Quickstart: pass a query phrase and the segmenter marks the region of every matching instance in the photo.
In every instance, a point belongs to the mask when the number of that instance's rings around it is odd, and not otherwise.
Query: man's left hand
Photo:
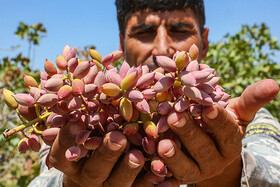
[[[205,107],[202,114],[202,119],[213,134],[213,137],[210,136],[198,126],[191,116],[187,114],[182,116],[170,115],[169,126],[179,137],[183,145],[186,149],[188,153],[183,152],[172,140],[166,139],[160,141],[158,147],[158,153],[174,176],[164,183],[165,185],[174,186],[181,184],[197,184],[197,186],[211,186],[226,185],[239,186],[242,169],[241,153],[242,145],[242,140],[245,135],[247,126],[253,119],[257,111],[263,106],[275,98],[279,90],[278,84],[274,80],[268,79],[256,83],[246,88],[241,96],[230,100],[227,110],[218,104],[210,107]],[[236,114],[237,118],[236,120],[226,111],[229,110]]]

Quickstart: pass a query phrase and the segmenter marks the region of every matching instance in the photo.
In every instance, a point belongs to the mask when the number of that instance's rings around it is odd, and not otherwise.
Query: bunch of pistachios
[[[168,128],[175,119],[178,121],[186,115],[191,115],[194,119],[207,133],[211,133],[201,119],[202,108],[217,103],[225,107],[230,97],[218,83],[220,79],[212,68],[205,64],[199,64],[198,60],[199,52],[197,46],[193,45],[188,52],[184,51],[177,51],[172,58],[157,55],[156,60],[159,67],[152,71],[145,65],[131,68],[125,60],[119,70],[111,64],[121,59],[122,51],[115,51],[103,57],[95,50],[89,49],[92,60],[88,61],[76,58],[76,50],[68,45],[63,48],[62,55],[56,57],[56,66],[47,59],[44,64],[45,72],[41,72],[40,84],[31,76],[25,74],[24,81],[30,93],[19,93],[15,94],[4,88],[4,100],[8,107],[17,112],[22,124],[12,129],[7,129],[4,133],[5,138],[21,131],[25,137],[18,144],[19,151],[26,151],[30,149],[39,151],[41,144],[39,138],[40,136],[47,145],[52,145],[61,127],[68,125],[72,134],[76,135],[76,143],[66,151],[65,155],[68,160],[75,161],[87,156],[100,146],[106,133],[112,131],[120,131],[125,134],[128,140],[126,151],[136,148],[142,151],[147,161],[151,162],[150,168],[155,175],[162,177],[168,175],[168,169],[162,160],[157,156],[156,149],[158,141],[164,137],[172,138],[180,146],[180,142],[176,135]]]

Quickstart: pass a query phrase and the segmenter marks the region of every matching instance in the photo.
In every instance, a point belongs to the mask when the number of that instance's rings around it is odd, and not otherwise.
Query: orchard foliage
[[[216,70],[221,78],[220,85],[225,88],[227,92],[233,97],[240,96],[244,89],[251,84],[257,81],[268,78],[273,79],[279,84],[280,82],[279,53],[280,47],[277,38],[272,37],[270,34],[269,28],[264,24],[250,26],[246,25],[243,25],[240,31],[234,35],[227,34],[221,41],[214,43],[210,43],[208,55],[205,60],[206,63]],[[274,101],[265,106],[273,115],[279,119],[280,99],[279,94]],[[276,58],[278,52],[278,62]]]
[[[0,96],[1,100],[0,107],[0,133],[2,134],[6,128],[14,128],[19,122],[16,112],[9,109],[8,108],[3,101],[3,87],[16,92],[26,93],[28,89],[25,85],[24,80],[24,75],[28,75],[34,77],[38,82],[40,76],[39,71],[32,71],[30,65],[31,62],[30,55],[32,45],[38,45],[41,38],[41,33],[47,32],[42,23],[30,25],[21,22],[15,34],[23,39],[27,39],[29,46],[28,57],[20,51],[16,56],[7,56],[0,59]],[[16,146],[18,142],[24,135],[19,134],[6,139],[0,135],[0,153],[1,151],[0,160],[1,163],[0,168],[0,186],[26,186],[35,176],[39,174],[38,155],[30,152],[25,153],[21,156],[18,152]]]

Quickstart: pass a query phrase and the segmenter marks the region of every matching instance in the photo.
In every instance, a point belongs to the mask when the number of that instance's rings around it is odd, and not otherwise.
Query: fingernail
[[[168,152],[164,154],[166,157],[171,157],[175,154],[175,150],[174,147],[173,148],[168,151]]]
[[[167,181],[164,181],[164,182],[157,185],[157,187],[172,187],[173,186],[171,182]]]
[[[109,148],[113,151],[117,151],[121,149],[123,147],[121,145],[111,141],[112,140],[108,140],[108,144]]]
[[[134,150],[130,152],[128,158],[129,159],[128,162],[129,160],[128,164],[130,167],[134,169],[139,167],[142,164],[138,162],[141,162],[141,159],[144,160],[144,158],[142,154],[142,152],[141,154],[138,150]]]
[[[204,108],[206,115],[205,115],[208,119],[212,120],[216,118],[218,115],[218,111],[215,105],[210,105],[212,106],[208,106]]]
[[[108,141],[108,147],[113,151],[117,151],[121,149],[122,149],[123,145],[125,145],[126,138],[125,140],[124,136],[119,132],[115,131],[114,132],[110,132],[108,136],[109,136]]]
[[[186,121],[186,120],[185,116],[182,116],[182,117],[179,121],[172,125],[178,128],[183,127],[185,125]]]
[[[134,169],[139,167],[141,165],[136,163],[135,163],[129,159],[128,165],[132,168]]]
[[[162,140],[160,141],[158,146],[158,150],[163,153],[163,155],[169,158],[173,156],[174,156],[175,152],[175,149],[171,140],[167,139]]]

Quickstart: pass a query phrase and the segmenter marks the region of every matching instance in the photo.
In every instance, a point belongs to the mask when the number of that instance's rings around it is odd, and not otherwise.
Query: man
[[[278,92],[278,85],[272,80],[264,80],[250,86],[246,89],[240,98],[231,99],[228,109],[237,115],[238,119],[234,120],[225,109],[218,105],[205,109],[202,114],[202,118],[214,134],[216,139],[211,138],[195,124],[190,116],[186,116],[183,120],[175,121],[170,127],[179,137],[183,145],[189,152],[188,156],[179,149],[173,141],[167,139],[159,141],[158,150],[159,156],[163,159],[173,176],[160,184],[158,186],[178,186],[182,184],[194,184],[198,186],[225,186],[258,185],[262,186],[269,185],[279,185],[280,177],[280,162],[271,162],[266,156],[261,146],[269,142],[272,146],[267,154],[280,155],[279,143],[276,136],[258,135],[253,135],[245,139],[246,144],[242,147],[242,141],[247,126],[253,119],[257,111],[276,96]],[[199,60],[204,60],[208,50],[208,37],[209,29],[204,27],[205,21],[203,0],[116,0],[120,33],[120,48],[124,53],[124,57],[130,65],[146,64],[153,69],[157,67],[155,56],[164,55],[171,57],[177,51],[188,50],[194,42],[200,49]],[[156,179],[147,177],[148,173],[140,178],[136,177],[144,166],[144,158],[141,152],[133,150],[128,153],[120,160],[119,159],[124,150],[127,143],[125,136],[118,132],[110,132],[105,136],[103,144],[88,158],[80,162],[69,162],[64,155],[65,151],[74,144],[75,136],[70,134],[67,125],[61,129],[50,151],[49,163],[57,169],[52,168],[49,172],[45,169],[39,178],[34,180],[30,187],[37,183],[51,186],[55,185],[61,186],[69,186],[154,186]],[[253,123],[264,123],[259,121],[265,117],[267,125],[273,129],[275,133],[279,133],[279,124],[264,110]],[[262,144],[255,146],[258,150],[248,149],[252,146],[247,140],[252,140],[252,144],[257,144],[256,137],[263,137]],[[265,165],[267,161],[271,165]],[[269,171],[266,167],[270,167]]]

